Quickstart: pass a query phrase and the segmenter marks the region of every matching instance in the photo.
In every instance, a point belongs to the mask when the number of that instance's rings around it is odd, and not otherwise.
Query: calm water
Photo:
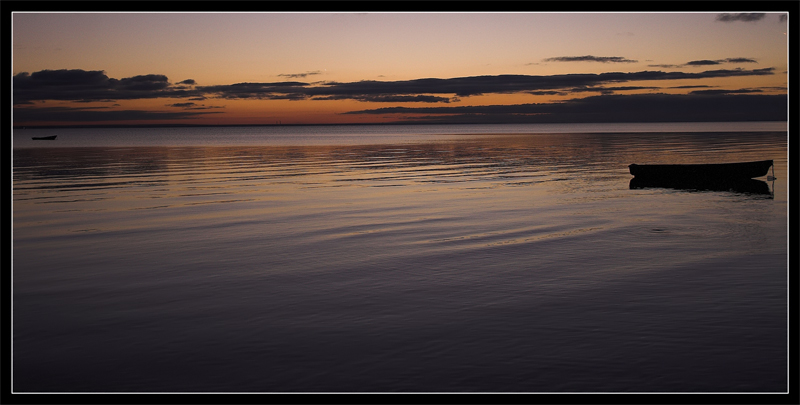
[[[669,124],[525,126],[333,127],[14,130],[13,158],[13,388],[15,392],[781,392],[787,391],[787,135],[784,124]],[[629,163],[723,162],[774,159],[776,181],[765,181],[765,194],[656,188],[630,189]],[[30,141],[31,136],[58,134],[57,141]]]

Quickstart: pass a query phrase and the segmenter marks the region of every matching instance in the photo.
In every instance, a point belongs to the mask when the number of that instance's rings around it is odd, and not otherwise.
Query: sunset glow
[[[594,122],[599,113],[609,121],[740,120],[744,121],[786,120],[788,18],[786,13],[729,14],[725,13],[257,13],[57,13],[20,11],[13,14],[14,126],[113,124],[293,124],[426,122]],[[659,113],[679,104],[705,106],[697,118]],[[637,105],[641,110],[631,114],[608,115],[596,106]]]

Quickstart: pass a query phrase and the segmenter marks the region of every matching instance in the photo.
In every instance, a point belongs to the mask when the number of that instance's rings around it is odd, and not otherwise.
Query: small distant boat
[[[53,136],[37,137],[32,137],[33,140],[55,140],[57,136],[58,135],[51,135]]]
[[[764,160],[760,161],[714,164],[663,164],[643,165],[633,164],[629,165],[630,173],[637,178],[650,180],[681,181],[691,180],[698,181],[730,181],[750,179],[767,175],[768,171],[773,165],[773,160]]]

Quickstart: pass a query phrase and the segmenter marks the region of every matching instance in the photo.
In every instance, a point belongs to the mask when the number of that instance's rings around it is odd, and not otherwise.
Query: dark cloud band
[[[740,91],[728,91],[727,94],[704,93],[683,95],[663,94],[610,95],[601,95],[555,103],[446,107],[428,107],[420,108],[398,107],[353,111],[346,114],[399,115],[423,116],[414,119],[430,122],[532,122],[646,122],[707,121],[782,121],[787,119],[787,97],[783,95],[766,95],[732,94]]]
[[[717,78],[726,77],[774,75],[774,68],[752,69],[737,68],[689,72],[650,71],[552,75],[546,76],[517,75],[475,76],[444,79],[432,78],[385,82],[377,81],[307,83],[294,81],[206,86],[197,86],[189,79],[174,85],[164,75],[152,74],[119,79],[109,78],[103,71],[63,70],[16,74],[13,79],[14,117],[19,122],[90,121],[105,122],[125,120],[168,120],[192,118],[223,107],[198,104],[185,100],[228,99],[333,100],[350,99],[366,102],[395,103],[448,103],[460,97],[495,93],[557,94],[562,95],[597,92],[602,95],[548,104],[502,105],[412,108],[394,107],[349,112],[346,114],[402,114],[425,115],[430,122],[470,122],[476,119],[499,122],[593,122],[675,120],[701,121],[786,120],[786,98],[782,96],[757,95],[758,89],[696,91],[687,95],[651,94],[614,95],[614,91],[655,90],[659,87],[624,85],[631,82]],[[182,111],[147,111],[92,108],[35,107],[34,101],[53,100],[78,101],[109,101],[154,98],[183,99],[166,105]],[[723,61],[742,61],[747,58],[731,58]]]
[[[313,99],[321,100],[342,99],[352,99],[364,101],[446,103],[450,96],[462,97],[486,94],[536,92],[616,84],[628,82],[715,78],[726,77],[772,75],[774,68],[752,69],[724,69],[699,72],[673,72],[653,71],[550,75],[546,76],[518,75],[475,76],[444,79],[430,78],[388,82],[377,81],[304,83],[300,82],[240,83],[228,85],[184,87],[170,84],[166,76],[152,74],[120,79],[109,78],[101,71],[63,70],[16,74],[13,79],[14,104],[26,104],[33,101],[50,100],[91,101],[162,98],[198,98],[298,100]]]

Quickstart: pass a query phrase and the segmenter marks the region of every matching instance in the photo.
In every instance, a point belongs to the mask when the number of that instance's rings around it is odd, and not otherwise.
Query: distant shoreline
[[[453,125],[446,123],[348,123],[346,124],[333,123],[329,124],[132,124],[92,125],[25,125],[13,126],[13,129],[39,129],[72,128],[158,128],[181,127],[266,127],[309,126],[355,126],[380,125]]]
[[[730,122],[783,122],[785,121],[765,120],[759,120],[757,121],[675,121],[653,122],[649,121],[635,122],[543,122],[486,122],[482,123],[474,122],[400,122],[374,123],[335,123],[313,124],[144,124],[74,125],[15,125],[11,129],[57,129],[74,128],[78,129],[83,128],[174,128],[209,127],[299,127],[322,126],[390,126],[417,125],[495,125],[510,124],[514,125],[523,124],[542,124],[546,125],[559,124],[648,124],[671,123],[697,123]]]

